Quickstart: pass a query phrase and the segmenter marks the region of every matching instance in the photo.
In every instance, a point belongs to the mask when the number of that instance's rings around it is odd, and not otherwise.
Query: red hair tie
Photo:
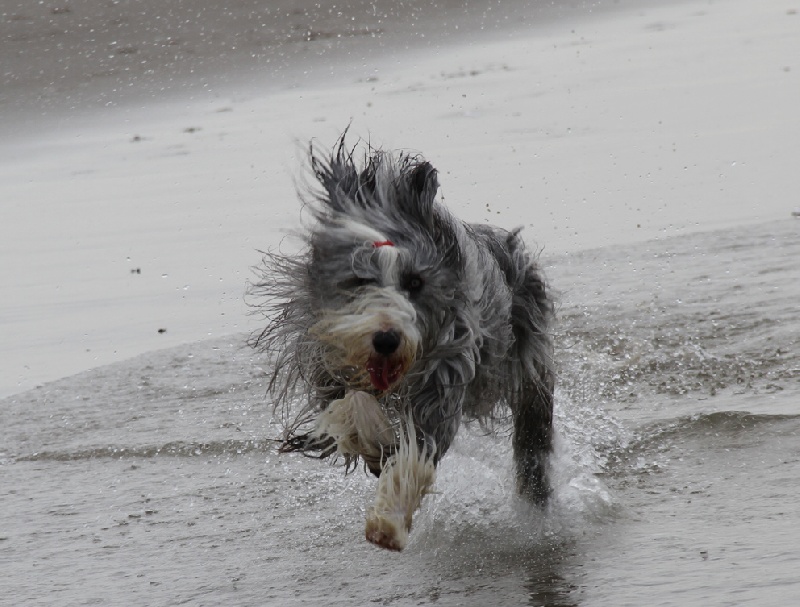
[[[393,242],[389,240],[385,240],[387,241],[376,241],[372,243],[373,248],[378,248],[384,246],[395,246]]]

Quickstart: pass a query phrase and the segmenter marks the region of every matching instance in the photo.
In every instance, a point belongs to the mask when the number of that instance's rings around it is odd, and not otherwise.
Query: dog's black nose
[[[388,356],[397,350],[401,342],[401,338],[399,334],[393,330],[376,332],[373,336],[372,343],[376,352],[384,356]]]

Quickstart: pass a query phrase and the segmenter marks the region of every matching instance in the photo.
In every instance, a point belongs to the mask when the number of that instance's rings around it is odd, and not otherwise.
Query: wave
[[[800,414],[756,414],[744,411],[718,411],[680,417],[672,420],[656,422],[645,427],[642,432],[645,441],[663,440],[679,436],[684,438],[696,436],[718,435],[722,434],[731,435],[747,432],[766,426],[772,427],[787,422],[800,422]]]
[[[661,467],[659,455],[669,459],[691,454],[697,455],[715,450],[745,450],[779,443],[783,437],[796,437],[800,430],[800,414],[755,414],[744,411],[720,411],[679,417],[648,424],[631,433],[630,440],[623,446],[608,453],[604,472],[612,476],[624,476],[632,472],[640,472],[647,469]]]
[[[734,391],[768,394],[794,390],[800,377],[800,354],[795,344],[798,329],[797,302],[798,267],[795,261],[800,251],[796,222],[772,222],[742,230],[699,234],[568,256],[553,266],[554,284],[570,289],[563,294],[559,316],[558,355],[562,372],[562,385],[593,380],[589,390],[602,399],[629,402],[653,395],[669,397],[690,394],[712,397]]]
[[[186,457],[209,456],[236,456],[254,453],[268,453],[274,451],[277,441],[269,438],[259,440],[230,440],[203,442],[187,441],[173,441],[162,445],[133,447],[115,446],[100,446],[81,450],[49,451],[43,451],[15,457],[14,461],[20,462],[37,461],[73,461],[108,458],[113,459],[144,459],[158,457]]]

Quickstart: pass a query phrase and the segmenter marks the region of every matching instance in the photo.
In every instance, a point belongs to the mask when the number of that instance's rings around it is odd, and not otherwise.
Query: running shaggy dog
[[[270,324],[250,342],[270,355],[274,366],[269,389],[277,405],[294,411],[294,421],[288,425],[282,451],[300,451],[322,457],[341,455],[350,470],[360,459],[379,480],[375,501],[366,518],[366,540],[386,549],[402,550],[407,542],[413,515],[434,483],[436,465],[447,452],[464,418],[486,421],[509,408],[513,419],[513,447],[518,492],[542,505],[548,497],[547,462],[552,443],[553,351],[550,333],[554,307],[536,263],[515,231],[459,221],[437,199],[437,171],[420,157],[404,154],[394,155],[369,147],[359,167],[342,136],[332,153],[323,157],[311,151],[311,168],[320,186],[309,203],[315,225],[304,236],[308,247],[296,257],[267,252],[258,282],[250,286]]]

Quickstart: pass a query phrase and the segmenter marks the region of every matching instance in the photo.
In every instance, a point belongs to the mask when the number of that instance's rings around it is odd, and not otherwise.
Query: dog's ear
[[[413,167],[408,176],[408,185],[411,196],[408,198],[416,204],[416,213],[422,217],[430,217],[434,200],[439,186],[436,169],[427,161],[423,161]]]
[[[430,162],[424,162],[413,163],[407,160],[408,164],[401,173],[398,188],[397,204],[402,207],[405,212],[414,217],[422,224],[430,227],[433,220],[433,202],[439,189],[439,181],[436,177],[436,170]]]
[[[439,185],[436,169],[427,160],[416,163],[405,175],[406,181],[406,196],[401,196],[401,200],[406,201],[407,206],[406,210],[425,228],[431,236],[445,263],[454,267],[461,264],[461,254],[457,236],[453,223],[445,209],[434,204]]]
[[[412,186],[420,195],[430,188],[435,192],[438,188],[437,171],[429,162],[423,161],[415,166],[411,173],[411,180]]]

